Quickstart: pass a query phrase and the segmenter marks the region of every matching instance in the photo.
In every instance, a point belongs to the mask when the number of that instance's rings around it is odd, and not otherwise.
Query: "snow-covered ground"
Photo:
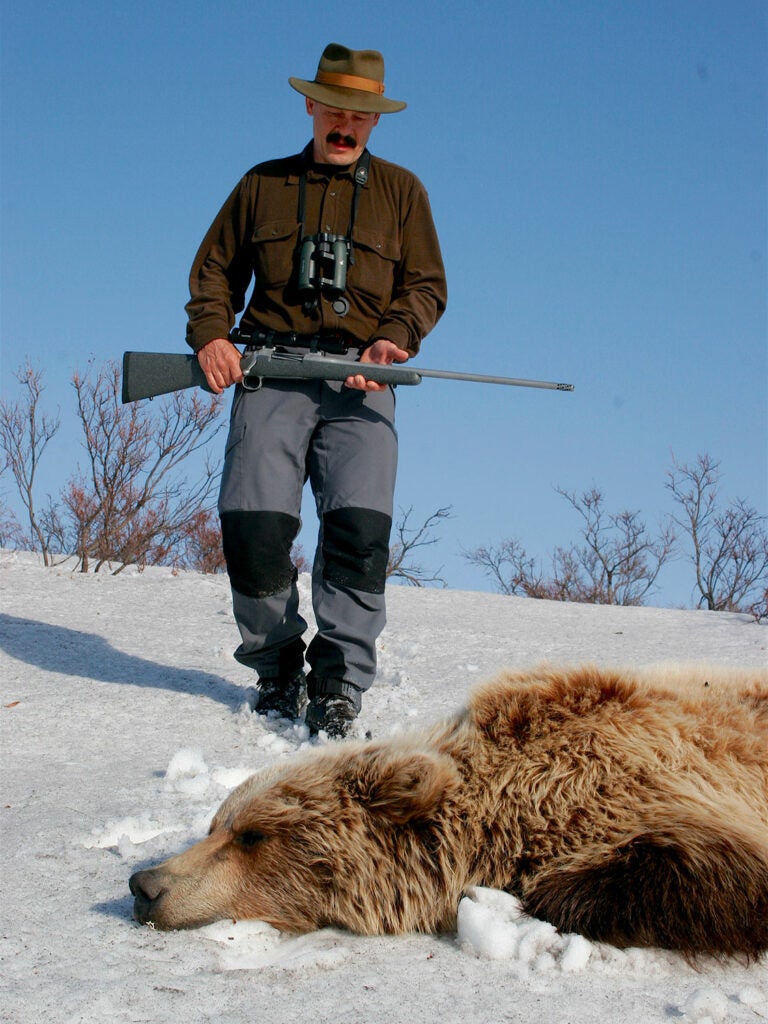
[[[768,960],[751,966],[705,962],[695,970],[673,953],[600,947],[521,916],[510,895],[477,889],[460,904],[458,934],[371,939],[327,929],[301,938],[283,936],[261,922],[222,923],[197,931],[162,933],[133,923],[127,877],[202,837],[214,810],[232,787],[250,772],[289,756],[308,741],[303,727],[267,722],[247,709],[250,674],[230,658],[237,639],[226,578],[156,569],[112,576],[74,574],[65,566],[44,570],[31,555],[0,552],[0,736],[2,740],[2,919],[0,1019],[17,1024],[115,1022],[250,1024],[254,1021],[412,1024],[418,1022],[613,1024],[768,1021]],[[364,703],[363,724],[378,736],[437,718],[463,704],[470,686],[506,666],[521,667],[544,661],[637,665],[676,660],[767,667],[768,629],[746,616],[645,608],[629,609],[562,604],[463,592],[390,588],[389,625],[380,643],[380,677]]]

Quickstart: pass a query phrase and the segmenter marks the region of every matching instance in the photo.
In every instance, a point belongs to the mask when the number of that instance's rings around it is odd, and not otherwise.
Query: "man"
[[[406,104],[385,98],[382,54],[331,44],[323,52],[314,81],[288,79],[304,97],[314,137],[301,154],[256,165],[238,184],[207,233],[191,269],[188,338],[215,393],[241,381],[240,352],[229,338],[237,313],[244,309],[237,334],[252,345],[343,353],[360,362],[361,371],[344,382],[265,380],[258,392],[236,387],[219,501],[224,550],[242,642],[234,657],[259,672],[259,712],[299,719],[308,699],[306,719],[311,734],[346,735],[376,674],[375,642],[385,623],[384,594],[397,456],[393,389],[366,379],[365,364],[403,362],[413,355],[446,306],[446,286],[439,246],[425,189],[409,171],[371,156],[366,144],[381,114],[402,110]],[[301,492],[309,478],[321,525],[311,584],[318,632],[306,650],[291,548],[300,527]],[[304,676],[305,649],[311,672]]]

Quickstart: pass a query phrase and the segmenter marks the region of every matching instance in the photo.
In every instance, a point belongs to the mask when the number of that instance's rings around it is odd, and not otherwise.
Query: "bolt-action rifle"
[[[290,352],[272,348],[263,348],[255,351],[247,351],[242,358],[243,388],[257,391],[263,379],[315,379],[343,381],[350,376],[363,374],[367,380],[385,384],[416,385],[425,377],[573,392],[575,385],[552,382],[428,369],[406,365],[365,363],[320,352]],[[176,353],[126,352],[123,359],[123,377],[122,398],[123,404],[197,386],[211,391],[196,356]]]

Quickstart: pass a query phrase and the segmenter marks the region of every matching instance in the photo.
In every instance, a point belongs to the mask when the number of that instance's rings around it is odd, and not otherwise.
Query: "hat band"
[[[316,84],[344,87],[382,95],[384,91],[384,83],[363,77],[334,72],[329,72],[318,70],[315,79]]]

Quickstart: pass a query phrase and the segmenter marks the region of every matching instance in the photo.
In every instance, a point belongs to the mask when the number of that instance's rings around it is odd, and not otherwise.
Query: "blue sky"
[[[429,190],[449,278],[449,307],[418,359],[425,366],[574,382],[573,395],[433,381],[397,392],[401,453],[397,503],[422,520],[439,506],[453,505],[454,518],[440,528],[440,543],[424,555],[455,588],[484,589],[486,583],[460,551],[517,536],[532,555],[575,540],[579,522],[554,489],[602,488],[608,510],[639,509],[650,525],[671,506],[663,482],[672,457],[688,462],[704,451],[722,462],[724,497],[739,495],[766,511],[768,459],[766,6],[762,0],[586,0],[494,3],[338,2],[28,2],[2,5],[2,396],[16,395],[12,373],[27,357],[46,370],[48,405],[62,408],[63,428],[42,472],[41,491],[56,492],[80,459],[70,378],[89,358],[118,359],[125,349],[183,350],[187,272],[206,227],[241,174],[259,160],[298,151],[311,136],[302,98],[287,85],[288,75],[311,78],[326,41],[383,50],[388,95],[409,102],[406,112],[384,117],[371,138],[371,151],[414,170]],[[679,563],[665,572],[657,603],[689,603],[691,571]],[[312,549],[314,525],[308,513],[304,547]]]

